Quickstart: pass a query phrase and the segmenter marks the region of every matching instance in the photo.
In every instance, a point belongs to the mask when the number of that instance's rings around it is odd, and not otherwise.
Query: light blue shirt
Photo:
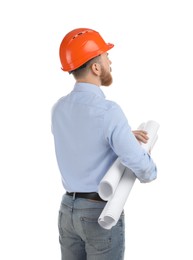
[[[119,157],[124,165],[132,170],[138,179],[142,182],[149,182],[155,179],[157,174],[156,166],[147,152],[142,148],[132,132],[125,116],[119,105],[112,101],[106,100],[102,90],[96,85],[85,83],[76,83],[72,92],[57,101],[52,110],[52,131],[54,138],[56,157],[65,190],[69,192],[97,192],[99,183],[114,161]]]

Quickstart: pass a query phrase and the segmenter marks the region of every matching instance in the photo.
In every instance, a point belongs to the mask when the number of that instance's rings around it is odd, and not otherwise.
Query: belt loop
[[[76,192],[74,192],[73,195],[73,201],[74,201],[76,196]]]

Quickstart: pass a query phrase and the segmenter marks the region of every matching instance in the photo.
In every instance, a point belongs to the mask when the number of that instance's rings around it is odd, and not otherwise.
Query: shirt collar
[[[88,83],[76,83],[74,87],[73,91],[78,92],[89,92],[93,93],[98,96],[105,98],[105,96],[102,90],[96,85]]]

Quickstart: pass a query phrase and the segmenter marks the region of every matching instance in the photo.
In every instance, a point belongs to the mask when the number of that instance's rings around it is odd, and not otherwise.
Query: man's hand
[[[140,144],[143,143],[147,143],[148,139],[149,139],[148,134],[146,131],[142,130],[136,130],[132,131],[136,138],[139,142]]]

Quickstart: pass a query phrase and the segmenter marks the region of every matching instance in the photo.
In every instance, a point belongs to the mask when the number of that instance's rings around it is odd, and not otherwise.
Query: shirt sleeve
[[[134,135],[122,110],[119,105],[115,104],[111,108],[106,111],[104,118],[104,130],[105,138],[111,148],[120,159],[123,165],[124,165],[133,171],[133,172],[140,181],[141,182],[149,182],[157,178],[157,170],[156,166],[151,157],[146,150],[142,148],[137,140]]]

